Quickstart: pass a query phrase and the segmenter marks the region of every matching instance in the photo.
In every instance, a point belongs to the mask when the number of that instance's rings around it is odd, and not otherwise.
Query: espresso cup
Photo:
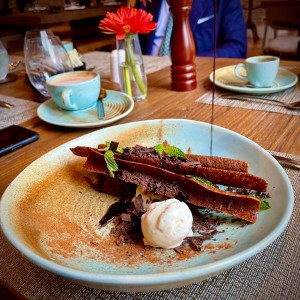
[[[248,58],[245,60],[245,64],[243,63],[236,65],[234,71],[236,76],[239,78],[247,81],[254,86],[260,88],[271,87],[277,75],[279,67],[280,59],[274,56],[269,56],[263,55],[265,56],[257,56]],[[240,73],[240,69],[244,69],[247,75],[246,76]]]
[[[100,92],[101,85],[100,80],[99,74],[89,71],[73,71],[52,76],[47,81],[47,87],[51,97],[56,104],[61,108],[65,110],[72,111],[88,109],[96,105]]]
[[[69,52],[73,50],[74,48],[73,42],[72,41],[64,40],[63,39],[62,43],[66,51]]]

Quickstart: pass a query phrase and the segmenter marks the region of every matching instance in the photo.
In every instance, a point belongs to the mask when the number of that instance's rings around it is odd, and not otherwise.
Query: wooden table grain
[[[197,79],[198,85],[195,90],[187,92],[176,92],[171,90],[170,67],[168,67],[148,75],[148,95],[146,100],[136,103],[134,109],[129,115],[109,126],[142,120],[171,118],[196,120],[210,123],[212,119],[212,105],[194,102],[201,96],[212,89],[212,83],[207,79],[213,68],[213,60],[209,58],[198,57],[196,61],[197,67]],[[214,124],[221,126],[239,133],[249,138],[266,149],[286,153],[300,155],[300,116],[261,111],[234,107],[214,106]],[[99,128],[83,129],[66,128],[48,124],[36,117],[21,125],[33,129],[41,135],[39,140],[18,150],[0,158],[0,195],[2,195],[5,189],[18,174],[32,162],[45,153],[70,140],[98,129]],[[14,82],[1,86],[1,94],[33,101],[39,96],[29,85],[25,84],[25,78],[24,73],[18,72],[19,79]],[[241,60],[231,59],[217,59],[216,68],[237,64]],[[108,89],[118,89],[118,85],[103,81],[102,86]],[[300,62],[286,61],[281,63],[282,66],[295,66],[300,67]]]

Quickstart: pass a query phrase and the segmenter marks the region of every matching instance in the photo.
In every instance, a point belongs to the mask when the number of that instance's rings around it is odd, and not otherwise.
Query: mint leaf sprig
[[[98,151],[104,152],[110,150],[114,151],[112,152],[116,152],[122,154],[124,153],[124,152],[123,148],[119,147],[118,148],[118,143],[116,142],[111,141],[111,142],[106,141],[105,143],[105,147],[99,148],[98,147]]]
[[[191,175],[186,175],[186,177],[190,178],[196,181],[200,182],[209,186],[218,187],[215,184],[208,180],[202,177]]]
[[[271,208],[271,207],[268,201],[262,200],[261,199],[259,210],[261,211],[266,210]]]
[[[114,156],[114,152],[111,150],[107,150],[104,155],[105,163],[106,161],[107,168],[111,177],[114,178],[115,176],[115,172],[118,171],[118,166],[115,160]]]
[[[257,194],[253,193],[252,193],[248,195],[256,198],[259,200],[260,200],[260,205],[259,210],[261,211],[270,209],[271,207],[268,201],[265,200]]]
[[[111,142],[106,141],[105,143],[106,147],[104,147],[97,150],[100,150],[98,151],[105,152],[104,157],[107,166],[108,172],[109,170],[109,174],[113,179],[115,176],[115,172],[119,171],[118,170],[118,166],[115,160],[114,154],[115,152],[118,153],[123,154],[124,150],[122,149],[124,148],[118,147],[118,143],[116,142],[111,141]]]
[[[175,146],[167,145],[163,144],[159,144],[155,146],[154,149],[156,152],[157,153],[161,155],[164,154],[171,156],[174,156],[180,158],[185,158],[185,154],[182,150]]]

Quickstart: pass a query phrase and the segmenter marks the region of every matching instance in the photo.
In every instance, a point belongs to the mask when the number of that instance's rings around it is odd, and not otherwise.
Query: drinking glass
[[[32,29],[34,30],[30,30],[26,31],[24,41],[24,54],[25,52],[25,48],[27,40],[34,38],[38,38],[46,35],[48,38],[53,37],[55,36],[51,29]]]
[[[32,5],[29,9],[29,11],[38,12],[42,11],[46,9],[46,7],[41,5],[39,2],[40,1],[35,0],[33,2],[32,0]]]
[[[8,72],[9,58],[6,48],[4,46],[0,40],[0,80],[2,80],[6,78]]]
[[[34,88],[40,92],[43,96],[49,97],[50,95],[47,89],[46,82],[51,76],[61,73],[73,71],[72,65],[68,54],[59,38],[55,36],[50,37],[45,34],[42,34],[41,37],[38,37],[27,39],[25,47],[25,62],[26,72],[29,79]]]

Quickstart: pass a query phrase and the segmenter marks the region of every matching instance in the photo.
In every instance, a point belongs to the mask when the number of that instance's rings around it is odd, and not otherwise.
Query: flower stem
[[[129,62],[129,58],[127,53],[125,53],[125,63],[124,70],[125,82],[126,92],[131,98],[132,96],[131,83],[130,79]]]
[[[132,35],[131,34],[128,38],[126,37],[126,59],[128,58],[128,61],[129,65],[131,66],[132,72],[139,88],[142,94],[146,94],[147,91],[143,81],[141,77],[138,69],[134,58],[132,46],[131,41],[135,37]],[[127,56],[128,54],[128,57]]]

